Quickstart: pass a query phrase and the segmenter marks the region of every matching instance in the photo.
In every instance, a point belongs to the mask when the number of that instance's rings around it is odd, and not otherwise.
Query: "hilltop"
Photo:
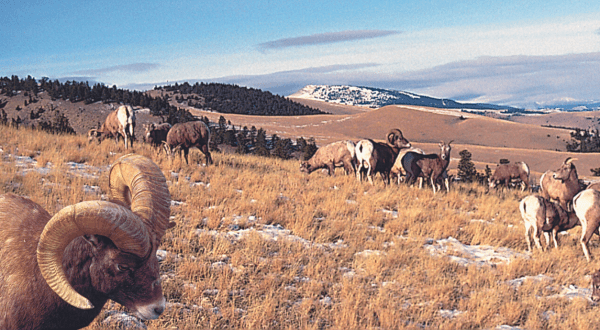
[[[348,105],[353,105],[370,108],[378,108],[390,105],[409,105],[433,107],[443,109],[495,110],[503,110],[509,112],[517,112],[521,110],[517,108],[499,105],[475,103],[462,103],[448,99],[440,99],[412,93],[408,92],[367,87],[363,87],[340,85],[308,85],[296,93],[288,96],[293,99],[310,99],[333,103]]]

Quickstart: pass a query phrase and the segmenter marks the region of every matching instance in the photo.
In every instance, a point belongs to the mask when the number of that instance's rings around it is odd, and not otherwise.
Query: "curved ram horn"
[[[67,245],[77,237],[85,235],[100,235],[108,238],[122,251],[134,254],[145,259],[152,250],[148,230],[142,221],[135,214],[125,207],[107,201],[87,201],[65,207],[53,216],[46,225],[40,237],[37,249],[37,260],[41,273],[48,284],[63,300],[75,307],[83,309],[95,308],[90,301],[75,291],[68,281],[62,265],[62,256]]]
[[[131,211],[142,219],[151,233],[153,245],[157,248],[166,230],[175,225],[169,221],[170,213],[171,197],[166,183],[166,179],[158,166],[148,158],[140,155],[130,154],[121,157],[114,163],[110,170],[109,177],[109,201],[130,207]]]

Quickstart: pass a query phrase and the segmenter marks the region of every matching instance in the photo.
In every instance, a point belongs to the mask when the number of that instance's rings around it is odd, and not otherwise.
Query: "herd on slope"
[[[53,216],[31,200],[11,194],[0,196],[0,225],[6,229],[0,232],[0,256],[3,261],[0,272],[0,328],[39,329],[53,328],[76,329],[88,326],[100,312],[107,300],[111,299],[134,311],[143,319],[157,318],[165,309],[165,300],[161,288],[156,250],[166,230],[176,225],[169,220],[171,199],[164,175],[158,166],[146,157],[130,154],[122,157],[111,167],[109,175],[109,201],[88,201],[66,207]],[[427,179],[436,193],[444,182],[449,190],[446,172],[450,158],[451,143],[440,143],[440,154],[426,154],[421,150],[413,148],[398,129],[392,129],[386,136],[386,142],[378,142],[368,139],[357,142],[341,141],[320,148],[310,160],[301,163],[301,170],[309,173],[320,168],[327,168],[332,176],[336,167],[343,166],[348,174],[354,172],[361,181],[364,174],[372,184],[372,176],[379,172],[385,183],[390,184],[390,175],[403,176],[408,184],[413,184],[417,178]],[[541,178],[539,195],[526,196],[520,203],[528,246],[531,251],[529,235],[533,231],[535,245],[541,250],[540,237],[543,233],[550,246],[550,233],[557,249],[556,233],[582,224],[581,243],[586,259],[590,261],[587,243],[600,226],[600,184],[593,184],[581,191],[573,159],[568,158],[557,171],[547,171]],[[184,124],[147,126],[144,140],[157,146],[163,145],[170,156],[175,149],[181,149],[186,159],[190,147],[198,147],[206,156],[208,165],[213,162],[207,147],[211,132],[202,121]],[[89,131],[89,140],[123,137],[126,150],[134,139],[135,115],[126,107],[121,107],[108,117],[101,129]],[[525,163],[517,163],[512,166],[499,166],[489,182],[490,188],[518,180],[527,188],[529,169]],[[592,276],[594,300],[600,300],[600,270]],[[32,229],[28,231],[19,230],[23,224]],[[119,110],[132,116],[118,115]]]

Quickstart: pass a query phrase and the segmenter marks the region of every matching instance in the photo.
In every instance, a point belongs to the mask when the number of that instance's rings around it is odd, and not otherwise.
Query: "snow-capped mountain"
[[[296,93],[289,96],[293,98],[298,98],[311,99],[340,104],[377,108],[389,105],[416,105],[440,108],[461,109],[471,109],[482,110],[486,109],[499,110],[503,109],[510,110],[518,110],[515,108],[489,104],[461,103],[448,99],[439,99],[402,91],[389,90],[367,87],[363,87],[340,85],[307,85]]]

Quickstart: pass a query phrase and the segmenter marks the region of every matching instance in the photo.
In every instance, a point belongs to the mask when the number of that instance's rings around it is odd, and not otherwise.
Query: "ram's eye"
[[[117,271],[121,272],[125,272],[130,270],[130,268],[128,266],[120,264],[117,264],[116,267]]]

